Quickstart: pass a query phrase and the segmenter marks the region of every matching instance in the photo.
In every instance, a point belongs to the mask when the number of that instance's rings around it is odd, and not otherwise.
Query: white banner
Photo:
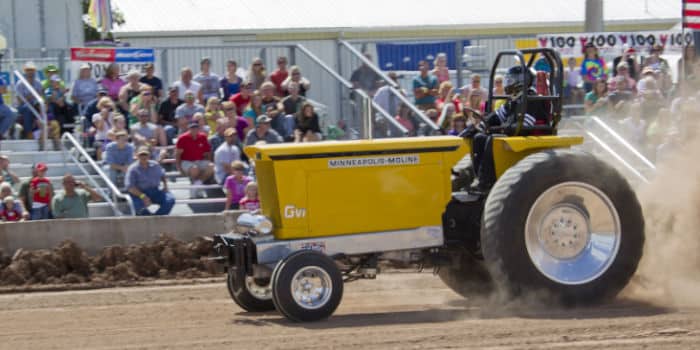
[[[639,54],[647,55],[652,45],[659,44],[664,47],[664,53],[682,53],[682,47],[693,42],[693,35],[690,31],[684,34],[679,31],[656,31],[652,32],[612,32],[588,33],[544,34],[537,36],[539,47],[556,49],[562,56],[579,56],[583,55],[583,47],[588,43],[593,43],[599,50],[601,56],[617,56],[621,54],[624,45],[634,48]]]

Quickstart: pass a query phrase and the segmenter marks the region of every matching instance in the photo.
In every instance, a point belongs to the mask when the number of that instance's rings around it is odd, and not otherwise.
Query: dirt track
[[[121,288],[84,291],[0,295],[0,349],[62,348],[67,349],[89,348],[106,349],[151,348],[185,349],[200,348],[260,349],[323,348],[401,349],[450,348],[518,349],[523,348],[653,348],[676,349],[697,348],[700,343],[700,309],[692,307],[665,308],[634,300],[620,300],[610,305],[578,310],[517,309],[487,303],[483,301],[466,301],[449,290],[437,279],[428,274],[398,273],[381,275],[377,281],[359,281],[348,285],[341,307],[332,318],[324,322],[309,324],[290,323],[275,313],[248,314],[237,308],[229,298],[224,283],[185,286]]]

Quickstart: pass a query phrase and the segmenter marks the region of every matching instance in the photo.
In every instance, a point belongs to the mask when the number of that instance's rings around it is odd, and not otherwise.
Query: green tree
[[[82,0],[83,25],[84,33],[84,37],[86,42],[91,41],[101,40],[100,32],[99,32],[94,28],[88,25],[87,17],[90,1],[91,0]],[[120,10],[116,8],[112,8],[112,14],[114,25],[120,25],[125,23],[124,15]],[[114,40],[113,34],[111,32],[104,36],[106,40]]]

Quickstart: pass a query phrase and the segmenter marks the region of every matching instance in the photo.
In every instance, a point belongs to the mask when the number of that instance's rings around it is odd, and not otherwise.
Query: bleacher
[[[2,140],[0,144],[0,153],[7,156],[10,160],[10,169],[23,181],[30,178],[32,165],[41,162],[47,163],[48,168],[47,175],[56,191],[62,190],[62,178],[64,174],[71,173],[75,176],[76,180],[84,182],[93,187],[99,192],[107,194],[111,197],[112,192],[104,179],[81,157],[77,157],[81,162],[74,162],[70,153],[76,151],[63,143],[64,150],[58,151],[40,151],[38,140]],[[198,187],[191,185],[188,178],[182,176],[175,171],[168,171],[167,175],[169,188],[176,198],[176,204],[171,214],[178,215],[207,212],[218,212],[223,210],[224,199],[217,185],[206,185]],[[90,217],[107,217],[117,215],[112,206],[106,201],[88,204]],[[207,198],[190,199],[190,190],[193,188],[203,189],[206,194]],[[118,207],[125,216],[129,212],[127,203],[123,200],[117,200]]]

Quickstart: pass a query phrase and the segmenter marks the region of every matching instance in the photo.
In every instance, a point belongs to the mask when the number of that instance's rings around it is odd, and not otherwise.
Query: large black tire
[[[492,189],[486,201],[481,232],[481,243],[486,264],[497,285],[514,294],[532,290],[543,291],[567,305],[599,302],[614,297],[628,282],[635,272],[642,255],[644,240],[644,222],[641,208],[634,192],[626,180],[612,167],[589,154],[571,150],[551,150],[530,155],[505,172]],[[613,212],[617,213],[619,232],[617,250],[611,249],[606,263],[590,274],[590,278],[566,280],[546,275],[543,270],[549,266],[536,265],[537,255],[529,253],[527,243],[533,244],[533,232],[537,235],[541,248],[558,241],[547,236],[550,230],[553,237],[558,224],[557,218],[546,222],[552,226],[547,226],[543,217],[536,230],[526,230],[526,222],[536,201],[549,189],[549,193],[557,193],[557,188],[564,188],[570,184],[588,189],[594,193],[603,193],[614,210],[598,211],[614,218]],[[558,258],[546,251],[548,255],[539,254],[547,259],[565,262],[551,271],[561,271],[575,264],[582,255]],[[570,204],[585,203],[579,198],[587,198],[583,196],[569,196],[557,203],[552,202],[550,212]],[[596,220],[595,213],[589,213],[584,205],[578,212],[581,217]],[[582,247],[591,247],[591,240],[584,246],[585,240],[581,240]],[[556,252],[562,242],[555,245],[551,252]],[[575,238],[576,224],[572,226]]]
[[[275,310],[274,304],[271,298],[263,298],[257,297],[251,293],[249,289],[246,285],[246,277],[244,273],[241,269],[236,269],[230,268],[227,277],[227,287],[230,295],[234,302],[243,309],[249,312],[263,312]],[[256,281],[256,284],[265,285],[267,281]]]
[[[476,259],[466,252],[453,252],[451,265],[445,266],[441,266],[438,272],[440,279],[452,290],[466,298],[488,294],[493,290],[493,282],[489,272],[484,265],[484,262]]]
[[[289,319],[296,322],[311,322],[325,319],[332,315],[340,303],[343,293],[343,278],[334,261],[325,255],[315,251],[305,250],[293,253],[281,261],[273,271],[272,280],[272,298],[275,306],[280,313]],[[318,277],[325,278],[328,293],[326,298],[322,298],[317,305],[303,305],[294,298],[293,280],[298,271],[301,275],[303,269],[304,271],[300,278],[305,276],[314,279]]]

